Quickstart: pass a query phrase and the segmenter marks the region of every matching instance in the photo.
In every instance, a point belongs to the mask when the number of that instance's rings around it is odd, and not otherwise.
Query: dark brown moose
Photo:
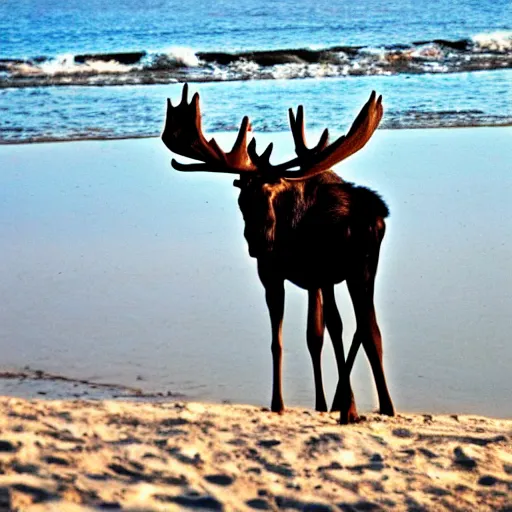
[[[163,143],[173,152],[200,162],[185,164],[172,160],[173,167],[181,171],[203,171],[229,173],[241,175],[233,184],[241,189],[238,202],[245,222],[244,235],[247,241],[250,255],[257,259],[259,277],[265,289],[272,330],[273,384],[271,410],[280,413],[285,409],[282,394],[282,324],[285,294],[284,283],[286,279],[308,291],[307,343],[313,365],[317,411],[326,411],[327,407],[322,384],[321,357],[325,326],[333,342],[339,377],[332,410],[340,412],[340,423],[356,422],[358,418],[350,381],[350,373],[358,348],[362,344],[369,360],[376,383],[381,414],[394,415],[394,409],[388,390],[383,368],[381,336],[374,306],[374,286],[381,242],[384,236],[388,207],[374,191],[345,182],[329,169],[336,164],[361,149],[371,137],[380,122],[383,112],[381,98],[373,92],[354,122],[348,134],[328,145],[328,129],[324,131],[316,147],[308,148],[305,141],[303,109],[300,105],[296,113],[288,112],[297,157],[278,165],[270,164],[271,143],[263,153],[258,154],[254,137],[247,146],[250,123],[245,116],[232,151],[225,153],[213,138],[208,142],[202,133],[199,97],[196,93],[188,104],[188,86],[184,85],[181,103],[175,107],[168,99],[166,123],[162,136]],[[342,323],[335,300],[334,285],[346,281],[355,312],[357,326],[352,345],[346,361],[342,341]]]

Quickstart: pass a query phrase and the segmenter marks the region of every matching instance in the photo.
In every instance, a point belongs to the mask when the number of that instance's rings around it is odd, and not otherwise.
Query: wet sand
[[[170,155],[157,139],[0,146],[0,296],[0,372],[46,372],[95,385],[103,383],[121,387],[99,395],[100,399],[122,395],[124,386],[152,394],[178,394],[194,400],[269,405],[271,376],[270,333],[262,288],[242,237],[243,226],[231,177],[202,174],[181,174],[170,169]],[[510,385],[512,285],[512,152],[510,128],[448,130],[378,131],[367,148],[337,168],[347,180],[370,186],[381,193],[391,210],[379,268],[376,303],[384,338],[385,362],[392,396],[399,411],[435,413],[468,413],[511,418]],[[312,374],[305,341],[305,293],[289,285],[284,329],[285,400],[288,405],[313,406]],[[0,380],[0,395],[56,398],[99,397],[90,385],[20,377]],[[365,358],[361,353],[352,376],[360,412],[374,408],[373,384]],[[354,330],[353,314],[343,284],[336,291],[344,322],[345,348]],[[288,134],[258,135],[259,144],[276,141],[276,162],[294,151]],[[337,380],[332,351],[327,340],[323,359],[327,396],[332,397]],[[221,143],[234,138],[233,133],[217,137]]]
[[[402,415],[392,418],[371,414],[360,424],[340,427],[334,415],[293,408],[281,416],[253,406],[190,403],[140,404],[106,401],[27,401],[15,398],[0,398],[0,510],[59,511],[109,510],[150,511],[200,510],[221,511],[285,510],[322,512],[383,510],[404,511],[506,511],[512,506],[512,421],[491,419],[474,416]]]

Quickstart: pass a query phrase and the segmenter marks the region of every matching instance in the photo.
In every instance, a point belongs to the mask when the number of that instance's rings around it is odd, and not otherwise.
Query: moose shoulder
[[[244,235],[247,241],[250,256],[262,260],[266,260],[287,279],[302,288],[320,287],[345,281],[349,272],[365,261],[374,248],[375,238],[382,239],[384,228],[383,220],[388,214],[387,207],[377,194],[363,187],[358,187],[343,181],[332,172],[327,172],[303,181],[291,181],[281,179],[275,183],[266,183],[257,178],[249,178],[239,185],[241,190],[238,202],[245,222]]]
[[[290,110],[290,121],[297,157],[278,165],[270,164],[271,145],[261,154],[257,154],[255,138],[248,144],[249,119],[245,117],[233,149],[226,154],[213,139],[207,141],[202,132],[198,93],[189,104],[185,84],[181,103],[174,108],[169,101],[165,128],[161,139],[172,152],[197,160],[202,163],[182,164],[173,160],[173,165],[177,170],[223,172],[241,175],[233,184],[240,188],[239,205],[245,224],[244,235],[247,241],[250,255],[257,259],[259,277],[265,289],[272,329],[273,385],[271,408],[277,413],[285,410],[282,395],[282,323],[284,308],[284,281],[288,280],[308,291],[308,311],[307,342],[312,360],[315,383],[316,410],[327,411],[323,386],[320,360],[325,326],[329,332],[334,347],[339,377],[332,410],[340,410],[340,423],[357,421],[357,414],[349,376],[358,348],[362,344],[370,362],[377,387],[381,413],[393,415],[394,410],[385,379],[382,358],[382,343],[375,312],[373,296],[380,247],[385,231],[385,219],[388,214],[387,206],[374,191],[345,182],[330,170],[332,166],[362,148],[378,126],[383,112],[381,100],[373,93],[354,122],[348,134],[329,144],[326,129],[315,147],[308,148],[305,141],[303,108],[299,107],[296,115]],[[346,281],[355,312],[357,327],[349,354],[346,361],[342,341],[342,323],[335,300],[334,285]]]

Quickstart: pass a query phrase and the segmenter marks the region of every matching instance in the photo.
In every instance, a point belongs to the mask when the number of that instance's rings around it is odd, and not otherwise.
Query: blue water
[[[329,126],[343,129],[372,88],[383,94],[387,111],[381,126],[391,128],[491,125],[504,125],[512,123],[512,3],[508,0],[417,2],[407,0],[346,2],[297,0],[263,1],[259,2],[143,0],[118,2],[46,0],[5,0],[0,3],[0,143],[87,138],[108,138],[157,135],[161,128],[165,96],[179,94],[177,82],[191,81],[204,97],[205,128],[210,131],[233,131],[243,114],[249,114],[257,131],[287,130],[286,108],[304,102],[311,127]],[[290,50],[287,62],[264,65],[249,56],[239,56],[231,65],[211,62],[204,52],[244,52],[253,51]],[[329,51],[327,56],[305,64],[294,52],[301,48]],[[139,60],[128,65],[122,60],[127,52],[140,52]],[[104,53],[116,53],[122,56],[103,59]],[[85,53],[90,59],[76,60]]]
[[[468,37],[478,33],[512,29],[512,3],[508,0],[444,0],[433,2],[419,2],[411,0],[364,0],[357,2],[345,2],[333,0],[262,0],[255,2],[204,0],[175,1],[171,0],[128,0],[109,2],[101,0],[3,0],[0,4],[0,57],[18,57],[65,53],[122,51],[144,49],[156,50],[174,46],[186,46],[198,50],[221,50],[287,48],[312,45],[327,46],[344,44],[355,45],[406,43],[417,40],[438,38],[453,39]]]

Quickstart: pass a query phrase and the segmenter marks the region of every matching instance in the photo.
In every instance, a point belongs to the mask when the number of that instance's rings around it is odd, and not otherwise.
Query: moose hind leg
[[[307,343],[311,358],[313,367],[315,388],[315,410],[325,412],[327,408],[323,387],[321,363],[321,354],[323,346],[323,342],[325,326],[323,315],[322,294],[320,289],[309,290],[308,310],[307,333]]]
[[[322,292],[324,301],[324,314],[326,326],[333,344],[338,371],[338,382],[331,410],[340,412],[340,423],[346,424],[354,422],[358,420],[358,416],[350,381],[350,374],[345,361],[342,337],[343,327],[342,321],[336,304],[334,292],[334,286],[331,286],[322,288]]]
[[[362,344],[368,358],[376,384],[379,401],[379,410],[381,414],[385,414],[391,416],[395,414],[394,407],[388,389],[384,373],[382,343],[381,334],[377,322],[373,298],[374,281],[375,273],[364,279],[350,279],[346,281],[352,301],[355,313],[357,325],[353,341],[353,345]]]

